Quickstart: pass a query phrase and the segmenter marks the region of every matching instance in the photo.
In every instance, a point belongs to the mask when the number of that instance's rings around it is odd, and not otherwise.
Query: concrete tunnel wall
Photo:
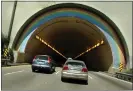
[[[13,29],[11,29],[15,32],[12,32],[12,38],[11,37],[10,47],[12,44],[13,40],[15,36],[13,36],[14,34],[15,35],[20,28],[20,26],[22,26],[27,19],[37,11],[42,9],[43,7],[41,6],[45,6],[49,5],[48,6],[52,4],[61,3],[59,2],[55,2],[47,4],[47,2],[44,3],[40,2],[42,3],[37,2],[37,3],[32,2],[32,4],[29,3],[29,4],[28,4],[25,2],[18,2],[17,8],[15,16],[15,20],[14,22]],[[131,28],[130,25],[131,23],[124,27],[123,22],[120,22],[119,23],[119,19],[114,19],[113,20],[113,16],[116,16],[114,17],[119,16],[120,18],[119,14],[111,12],[108,7],[111,7],[108,5],[113,5],[115,6],[116,4],[117,10],[115,7],[111,8],[111,9],[115,8],[115,10],[113,10],[114,12],[118,10],[119,11],[123,10],[122,11],[124,12],[122,13],[127,12],[129,13],[127,14],[131,15],[132,14],[128,12],[130,12],[132,11],[128,11],[130,7],[131,6],[130,3],[122,4],[124,3],[109,3],[111,2],[104,4],[103,2],[101,3],[88,2],[86,3],[82,3],[85,4],[89,4],[91,6],[96,7],[94,8],[98,9],[103,12],[107,14],[106,15],[110,17],[117,25],[121,25],[119,24],[123,25],[123,26],[119,26],[121,31],[124,35],[124,36],[127,41],[132,40],[128,37],[130,36],[127,37],[126,35],[127,33],[131,34],[133,33],[129,33],[132,32],[129,30],[132,30],[127,28]],[[29,5],[32,7],[25,8],[27,9],[21,8],[21,6],[27,5],[31,4]],[[123,16],[121,17],[124,17],[120,19],[122,21],[122,20],[125,21],[124,19],[126,19],[127,21],[127,19],[131,20],[130,17],[126,18],[124,18],[125,17],[127,17],[123,15]],[[20,14],[27,11],[29,13],[24,15],[26,16],[23,16],[23,14]],[[106,9],[102,7],[104,5],[102,4],[107,5]],[[125,27],[127,27],[126,30],[130,32],[127,32],[122,31],[126,28]],[[128,48],[132,45],[131,41],[130,42],[131,44],[129,45],[128,45]],[[122,9],[125,5],[126,7],[124,9],[126,10],[121,9],[122,6]],[[34,10],[31,9],[34,8]],[[129,42],[127,42],[128,44],[129,44]],[[126,6],[130,6],[128,7]],[[131,50],[131,47],[130,48]],[[130,53],[131,55],[131,52]]]

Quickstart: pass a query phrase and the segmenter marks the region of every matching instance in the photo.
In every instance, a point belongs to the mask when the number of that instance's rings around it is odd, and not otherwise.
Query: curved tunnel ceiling
[[[105,63],[102,69],[107,70],[111,64],[112,63],[111,61],[113,61],[113,66],[114,64],[117,68],[118,67],[120,62],[121,62],[126,65],[125,59],[128,55],[128,52],[126,44],[119,30],[112,21],[103,14],[100,12],[90,7],[78,4],[74,4],[70,3],[68,4],[60,4],[49,7],[40,11],[34,15],[29,19],[26,22],[21,28],[16,37],[14,41],[14,43],[13,47],[17,48],[18,49],[23,40],[30,34],[32,35],[29,40],[25,49],[26,53],[30,52],[30,48],[34,48],[34,54],[33,52],[34,56],[37,52],[39,53],[38,49],[35,47],[41,48],[45,50],[47,49],[50,52],[49,48],[41,47],[43,45],[40,43],[35,39],[35,35],[39,35],[40,37],[48,42],[53,46],[63,53],[64,55],[73,57],[83,51],[87,49],[87,47],[95,44],[95,41],[97,44],[99,39],[103,39],[105,43],[104,47],[96,50],[100,50],[99,51],[89,54],[90,52],[79,58],[85,60],[83,61],[87,61],[91,54],[93,54],[92,60],[97,60],[94,57],[94,53],[96,53],[97,57],[101,57],[101,60],[98,62],[102,63],[104,62],[99,62],[106,59],[105,54],[99,56],[99,53],[105,52],[105,48],[109,50],[108,56],[112,59],[107,65],[109,65],[105,67]],[[33,42],[34,40],[35,44],[32,47],[30,46]],[[69,46],[65,47],[68,43],[72,44]],[[14,45],[17,43],[16,47]],[[30,33],[33,32],[33,34]],[[70,42],[65,42],[68,41]],[[77,42],[80,41],[82,42]],[[113,45],[111,44],[114,43]],[[73,47],[76,46],[78,47]]]

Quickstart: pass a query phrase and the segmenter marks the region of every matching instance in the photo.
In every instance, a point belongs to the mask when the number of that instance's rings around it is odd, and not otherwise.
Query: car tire
[[[49,71],[50,75],[51,74],[53,73],[53,69],[51,68]]]
[[[55,66],[54,69],[52,66],[51,68],[51,73],[54,72],[55,72]]]
[[[61,77],[61,81],[64,82],[65,80],[65,78]]]
[[[85,84],[88,85],[88,80],[84,80]]]
[[[35,72],[35,69],[32,68],[32,72]]]
[[[55,68],[54,66],[53,72],[55,72]]]

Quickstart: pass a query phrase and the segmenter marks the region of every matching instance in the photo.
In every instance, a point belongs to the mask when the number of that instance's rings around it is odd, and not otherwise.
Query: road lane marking
[[[57,71],[61,71],[63,69],[58,67],[57,68],[56,67]]]
[[[24,66],[32,66],[27,64],[25,65],[18,65],[10,66],[0,67],[4,69],[9,68],[14,68],[19,67],[17,68]]]
[[[57,74],[61,71],[57,71],[56,74]]]
[[[88,77],[92,79],[92,77],[88,75]]]
[[[17,73],[22,72],[25,70],[20,70],[22,71],[18,71],[9,73],[3,74],[6,75]]]

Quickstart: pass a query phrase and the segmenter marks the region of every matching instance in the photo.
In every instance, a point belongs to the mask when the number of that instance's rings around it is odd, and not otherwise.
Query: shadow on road
[[[42,70],[38,70],[36,71],[35,72],[35,73],[39,73],[46,74],[52,74],[57,71],[51,72]]]
[[[62,82],[75,84],[88,85],[88,83],[86,83],[86,82],[82,80],[72,79],[64,79],[64,81],[62,81]]]

